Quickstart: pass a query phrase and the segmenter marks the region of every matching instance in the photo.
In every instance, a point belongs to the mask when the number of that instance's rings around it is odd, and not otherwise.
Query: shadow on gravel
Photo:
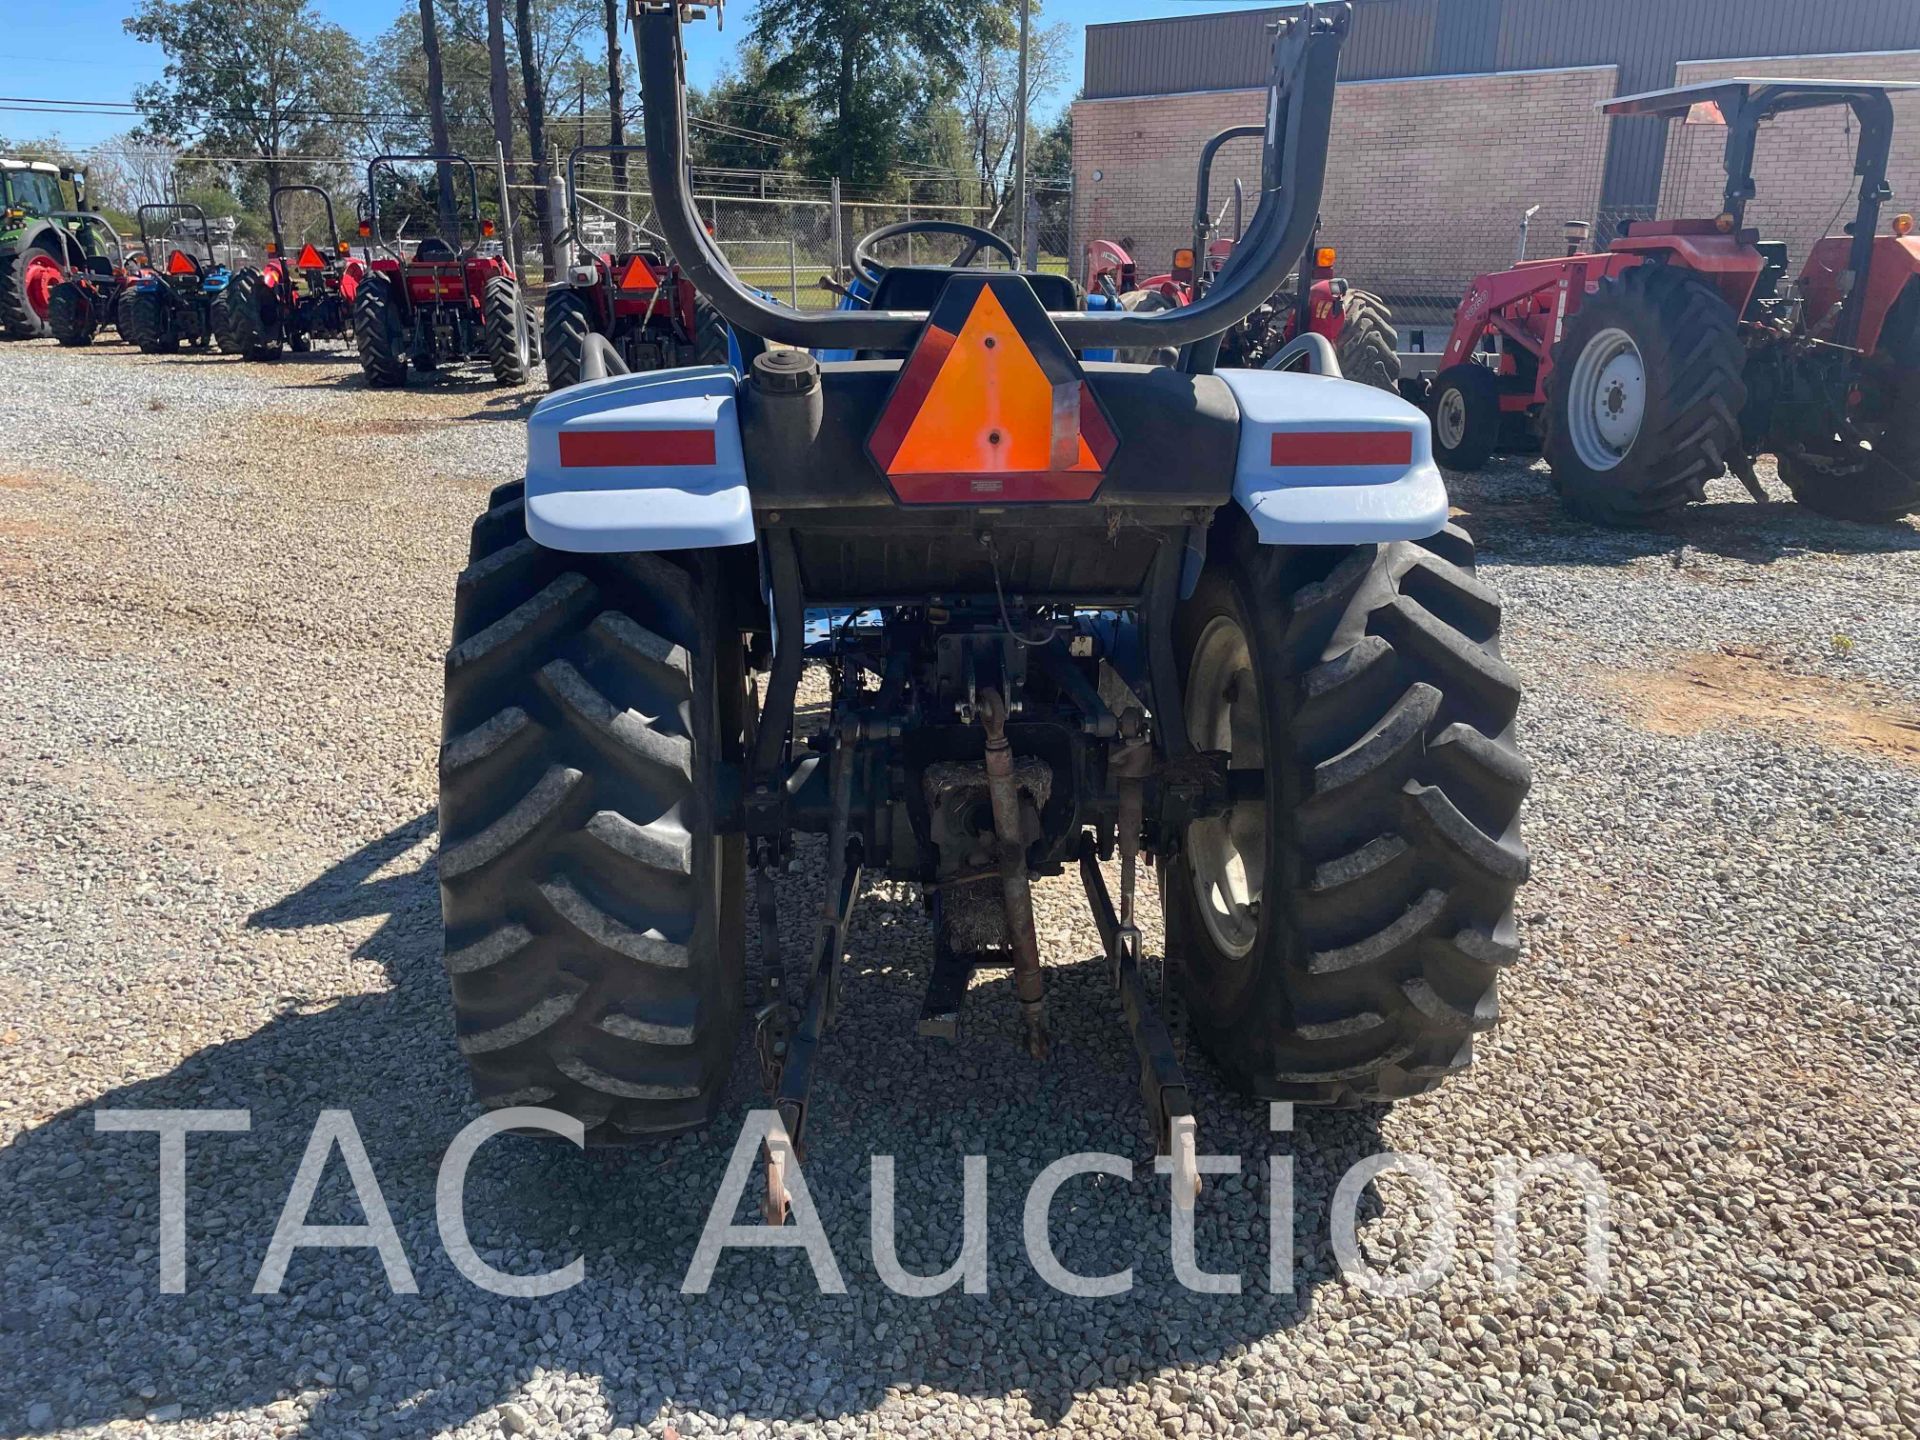
[[[715,1132],[644,1150],[587,1152],[509,1137],[488,1144],[470,1169],[466,1205],[474,1244],[501,1269],[532,1274],[585,1256],[586,1281],[549,1299],[501,1299],[461,1279],[439,1247],[433,1183],[445,1144],[474,1112],[452,1043],[439,951],[431,812],[373,841],[250,920],[235,947],[277,931],[314,945],[344,944],[385,967],[392,988],[277,1017],[253,1034],[197,1052],[174,1069],[33,1125],[0,1154],[0,1248],[9,1284],[0,1314],[0,1359],[9,1376],[0,1433],[22,1434],[28,1404],[44,1400],[60,1423],[95,1425],[165,1405],[199,1417],[298,1396],[312,1434],[413,1435],[458,1426],[510,1398],[539,1371],[596,1376],[618,1426],[688,1409],[786,1419],[864,1414],[896,1387],[922,1383],[972,1396],[1022,1392],[1040,1419],[1059,1421],[1083,1392],[1222,1357],[1300,1320],[1335,1268],[1327,1240],[1327,1202],[1341,1174],[1381,1146],[1376,1112],[1302,1113],[1296,1135],[1269,1135],[1266,1107],[1225,1095],[1204,1063],[1192,1063],[1205,1151],[1243,1156],[1245,1180],[1211,1181],[1197,1213],[1200,1264],[1243,1276],[1242,1295],[1194,1295],[1172,1278],[1164,1181],[1153,1174],[1119,1009],[1093,964],[1052,969],[1055,1058],[1038,1066],[1018,1048],[1016,1009],[1004,980],[971,994],[968,1033],[956,1047],[914,1035],[930,944],[921,906],[900,887],[878,886],[857,911],[844,1007],[816,1084],[807,1177],[850,1290],[823,1297],[798,1251],[730,1251],[704,1297],[679,1290],[754,1084],[743,1046],[729,1112]],[[352,1111],[418,1281],[420,1294],[392,1295],[369,1251],[308,1249],[295,1256],[280,1295],[250,1293],[316,1115],[329,1107]],[[908,1300],[881,1284],[868,1246],[870,1154],[897,1157],[900,1259],[912,1271],[944,1269],[959,1249],[960,1155],[989,1156],[989,1293]],[[97,1109],[244,1107],[252,1130],[189,1139],[186,1294],[158,1293],[155,1139],[94,1131]],[[1065,1297],[1035,1275],[1019,1242],[1025,1192],[1043,1164],[1078,1150],[1111,1150],[1134,1161],[1136,1178],[1081,1177],[1056,1196],[1051,1230],[1062,1262],[1089,1275],[1134,1266],[1132,1292],[1104,1300]],[[1264,1175],[1269,1151],[1295,1156],[1296,1260],[1293,1293],[1269,1293]],[[336,1155],[309,1219],[356,1225],[362,1215]],[[784,881],[790,945],[804,942],[814,881],[804,873]],[[1060,961],[1069,942],[1042,922],[1043,941]]]
[[[1739,493],[1738,481],[1717,482],[1714,499],[1685,507],[1642,529],[1613,529],[1585,522],[1564,511],[1545,467],[1516,459],[1494,462],[1478,473],[1445,472],[1456,521],[1474,536],[1484,561],[1579,566],[1621,565],[1660,555],[1683,564],[1684,552],[1695,551],[1759,565],[1804,555],[1873,555],[1920,550],[1920,529],[1907,522],[1862,523],[1830,519],[1789,500],[1758,503],[1746,498],[1717,498],[1729,488]]]

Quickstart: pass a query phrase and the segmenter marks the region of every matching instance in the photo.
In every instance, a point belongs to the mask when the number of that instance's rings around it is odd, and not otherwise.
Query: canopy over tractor
[[[298,184],[273,187],[269,195],[269,215],[272,238],[264,264],[243,269],[234,277],[226,313],[228,329],[222,347],[256,360],[277,359],[284,347],[300,354],[311,350],[316,340],[339,340],[352,336],[352,305],[369,268],[340,237],[331,196],[318,185]],[[297,230],[298,245],[289,242],[285,211],[296,204],[314,212]],[[319,230],[319,243],[309,237]]]
[[[1084,887],[1137,1056],[1152,1140],[1172,1161],[1175,1203],[1195,1203],[1198,1117],[1180,1058],[1189,1032],[1245,1092],[1332,1105],[1391,1099],[1437,1086],[1496,1017],[1495,976],[1517,953],[1510,902],[1528,863],[1516,829],[1528,771],[1512,740],[1519,687],[1498,656],[1499,606],[1449,515],[1424,415],[1398,397],[1342,379],[1323,345],[1309,374],[1215,368],[1219,338],[1269,297],[1308,243],[1349,6],[1299,5],[1277,20],[1258,204],[1232,265],[1193,303],[1154,314],[1082,309],[1067,277],[993,268],[890,266],[861,307],[806,313],[771,304],[732,273],[693,205],[687,158],[681,5],[636,6],[650,189],[667,250],[736,333],[746,373],[719,365],[594,378],[543,398],[530,419],[527,469],[475,524],[446,663],[438,867],[458,1042],[487,1104],[558,1106],[604,1143],[684,1130],[714,1118],[747,1020],[778,1116],[766,1126],[766,1215],[778,1224],[821,1068],[831,1019],[859,998],[841,967],[863,873],[918,882],[932,918],[933,947],[920,1033],[952,1038],[964,1022],[1012,1029],[1037,1067],[1050,1052],[1047,982],[1030,891],[1034,877],[1072,871]],[[801,833],[824,834],[827,870],[803,967],[786,965],[778,884]],[[1141,929],[1135,900],[1143,856],[1156,864],[1168,919],[1164,945]],[[831,699],[811,735],[795,721],[807,661],[825,665]],[[1086,350],[1174,349],[1172,367],[1088,361]],[[968,987],[974,970],[1010,972],[1009,987]]]
[[[513,271],[503,256],[482,253],[481,244],[494,236],[494,222],[480,215],[478,174],[470,160],[461,154],[381,155],[368,164],[367,211],[359,229],[372,248],[382,250],[355,291],[353,319],[357,348],[370,387],[403,387],[410,369],[428,373],[448,364],[487,363],[501,385],[525,384],[539,355],[537,332]],[[407,165],[432,167],[413,213],[425,208],[433,217],[433,228],[410,247],[398,236],[390,242],[382,233],[380,210],[382,183],[395,190],[405,185]],[[455,173],[465,177],[465,209],[453,204]]]
[[[1751,460],[1769,450],[1797,500],[1843,519],[1885,519],[1920,509],[1920,247],[1910,214],[1897,215],[1882,234],[1893,117],[1888,92],[1920,88],[1911,83],[1763,78],[1718,81],[1614,99],[1606,114],[1681,117],[1725,127],[1723,206],[1713,217],[1631,222],[1603,251],[1530,262],[1474,280],[1459,308],[1429,403],[1441,462],[1473,469],[1500,443],[1504,416],[1536,423],[1558,489],[1575,511],[1607,523],[1637,523],[1701,497],[1704,484],[1730,468],[1762,499]],[[1760,127],[1783,114],[1845,106],[1859,126],[1852,171],[1859,179],[1855,215],[1843,234],[1817,239],[1792,279],[1786,245],[1747,226]]]

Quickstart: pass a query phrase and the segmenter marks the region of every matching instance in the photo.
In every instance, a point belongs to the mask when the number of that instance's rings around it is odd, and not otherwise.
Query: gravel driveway
[[[978,986],[957,1048],[913,1035],[931,942],[912,894],[870,885],[853,934],[844,1008],[817,1082],[807,1177],[850,1288],[823,1298],[798,1253],[732,1252],[703,1297],[679,1289],[751,1086],[716,1135],[618,1155],[499,1140],[474,1161],[466,1206],[476,1245],[501,1268],[538,1272],[583,1255],[587,1280],[549,1299],[500,1299],[462,1280],[436,1241],[433,1180],[447,1140],[470,1118],[440,965],[432,846],[439,665],[468,524],[490,486],[519,473],[531,393],[457,382],[371,395],[342,355],[259,364],[30,344],[0,349],[0,1396],[0,1432],[497,1436],[826,1432],[831,1435],[1915,1435],[1920,1413],[1920,530],[1824,522],[1784,499],[1755,506],[1732,480],[1662,531],[1613,535],[1562,518],[1541,469],[1507,464],[1454,489],[1508,610],[1509,656],[1527,678],[1534,880],[1522,894],[1524,952],[1474,1069],[1430,1099],[1381,1112],[1302,1113],[1288,1136],[1194,1060],[1203,1148],[1246,1160],[1199,1203],[1201,1262],[1246,1276],[1241,1295],[1194,1295],[1172,1282],[1165,1183],[1152,1174],[1125,1035],[1070,880],[1039,889],[1057,1047],[1044,1067],[1025,1059],[1005,977]],[[1431,1159],[1459,1192],[1461,1256],[1444,1281],[1411,1298],[1377,1298],[1340,1276],[1327,1234],[1335,1182],[1385,1146]],[[369,1251],[301,1251],[277,1296],[251,1289],[317,1115],[351,1110],[419,1284],[395,1296]],[[902,1261],[933,1271],[957,1251],[960,1154],[990,1159],[989,1291],[907,1300],[880,1283],[867,1246],[870,1153],[897,1156]],[[1611,1192],[1611,1280],[1597,1296],[1581,1283],[1580,1209],[1550,1182],[1520,1212],[1521,1282],[1495,1286],[1490,1191],[1495,1162],[1566,1152],[1591,1159]],[[159,1293],[156,1140],[95,1131],[97,1109],[246,1108],[252,1129],[190,1141],[186,1293]],[[1054,1206],[1061,1259],[1087,1272],[1135,1266],[1129,1294],[1076,1300],[1043,1284],[1019,1249],[1022,1197],[1044,1163],[1081,1148],[1132,1158],[1135,1179],[1076,1180]],[[1384,1271],[1418,1258],[1428,1213],[1404,1178],[1382,1179],[1361,1210],[1366,1253]],[[1266,1155],[1295,1158],[1295,1291],[1267,1289]],[[336,1156],[311,1218],[356,1223],[361,1214]],[[789,877],[790,916],[813,904],[817,867]]]

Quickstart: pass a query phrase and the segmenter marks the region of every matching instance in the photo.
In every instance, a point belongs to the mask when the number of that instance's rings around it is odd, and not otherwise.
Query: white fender
[[[562,551],[596,553],[651,552],[753,543],[755,536],[736,409],[737,377],[728,366],[705,366],[610,376],[552,393],[537,403],[529,422],[526,501],[527,533],[538,545]]]
[[[1424,413],[1398,396],[1353,381],[1315,374],[1222,368],[1216,373],[1232,392],[1242,414],[1233,496],[1248,514],[1262,544],[1339,545],[1429,537],[1445,527],[1450,512],[1444,482],[1432,458],[1430,424]]]

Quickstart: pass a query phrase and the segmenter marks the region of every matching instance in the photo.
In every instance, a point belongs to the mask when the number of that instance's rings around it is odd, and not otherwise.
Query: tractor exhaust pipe
[[[1049,1047],[1045,1015],[1045,982],[1040,960],[1013,755],[1006,733],[1008,711],[1005,699],[997,689],[983,688],[979,693],[978,713],[986,734],[985,768],[990,806],[998,846],[1003,900],[1013,964],[1014,988],[1020,1005],[1027,1046],[1034,1059],[1046,1059]]]

